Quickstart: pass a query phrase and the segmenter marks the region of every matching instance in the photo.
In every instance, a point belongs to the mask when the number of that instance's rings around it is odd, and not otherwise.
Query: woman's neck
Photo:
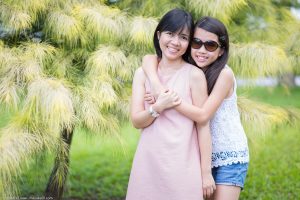
[[[158,66],[164,74],[167,73],[171,73],[176,71],[182,67],[185,62],[183,59],[171,60],[165,59],[163,57],[159,63],[159,66]]]

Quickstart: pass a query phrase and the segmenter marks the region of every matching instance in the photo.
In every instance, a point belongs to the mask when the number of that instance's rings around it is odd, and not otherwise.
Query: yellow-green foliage
[[[197,17],[207,16],[211,16],[217,18],[226,24],[229,24],[229,22],[234,14],[242,7],[247,5],[247,1],[243,0],[185,0],[185,3],[189,10],[193,11]]]
[[[57,50],[52,46],[46,43],[41,43],[25,42],[27,43],[22,43],[18,48],[23,52],[22,54],[29,58],[33,59],[41,65],[44,66],[50,63],[52,60],[55,54],[57,54]]]
[[[180,1],[164,0],[149,0],[145,1],[135,0],[121,0],[123,1],[118,1],[117,5],[120,9],[125,10],[126,10],[134,15],[140,15],[146,17],[156,17],[160,18],[161,17],[167,12],[172,9],[177,8],[183,8],[183,7]]]
[[[97,96],[99,104],[98,104],[101,109],[103,106],[112,107],[118,101],[118,97],[113,87],[113,81],[108,78],[100,77],[94,79],[87,84],[93,93],[95,93]]]
[[[79,6],[79,5],[75,7],[73,12],[75,16],[79,18],[85,26],[85,30],[92,41],[98,43],[102,41],[107,41],[111,42],[120,39],[122,35],[122,37],[127,36],[124,34],[125,24],[127,24],[128,19],[121,11],[117,9],[113,9],[107,6],[87,7]]]
[[[284,71],[291,70],[291,66],[287,57],[283,49],[278,47],[256,42],[255,43],[243,44],[231,44],[231,47],[229,64],[234,70],[238,75],[246,77],[253,77],[262,76],[275,75]]]
[[[41,1],[37,0],[2,0],[3,2],[2,6],[0,6],[0,16],[4,26],[10,29],[16,34],[20,33],[20,32],[31,28],[38,18],[40,14],[46,10],[49,2],[51,0],[45,0]]]
[[[78,99],[76,99],[76,107],[77,115],[82,126],[87,128],[94,133],[111,134],[117,134],[119,129],[118,120],[116,117],[111,114],[111,109],[113,110],[113,108],[109,107],[118,103],[118,99],[111,85],[107,82],[103,82],[100,86],[92,83],[89,84],[85,87],[81,87],[77,89],[78,95]],[[107,109],[108,106],[110,109]]]
[[[12,82],[7,79],[1,78],[3,79],[0,79],[1,82],[0,87],[0,104],[4,104],[8,106],[9,108],[13,108],[16,109],[18,105],[19,101],[19,96],[17,91],[18,89],[17,85],[13,82]]]
[[[26,97],[22,112],[25,119],[33,126],[36,124],[43,124],[48,130],[52,130],[55,134],[59,134],[62,129],[66,128],[71,131],[75,118],[75,116],[72,99],[72,94],[69,88],[66,87],[60,80],[48,79],[40,79],[31,83],[28,87],[28,93]]]
[[[131,29],[129,34],[130,36],[130,41],[133,45],[135,48],[142,49],[148,49],[152,47],[153,45],[153,37],[155,29],[158,23],[156,19],[152,18],[146,18],[141,16],[137,16],[132,19],[131,25]]]
[[[3,22],[4,22],[4,26],[6,27],[13,32],[18,33],[27,29],[31,28],[33,20],[32,19],[29,14],[25,11],[19,10],[14,10],[8,7],[1,6],[0,9],[0,17]]]
[[[57,142],[57,140],[50,135],[33,134],[29,129],[24,127],[17,122],[12,122],[7,126],[0,131],[0,153],[1,157],[0,168],[0,199],[7,199],[8,197],[17,196],[18,189],[15,183],[15,178],[19,176],[21,172],[23,167],[27,165],[34,156],[35,155],[43,150],[48,147],[52,149]]]
[[[300,36],[299,32],[295,32],[295,33],[291,35],[289,39],[288,39],[286,43],[286,47],[285,48],[288,53],[290,62],[293,67],[293,70],[294,72],[299,74],[300,72],[300,42],[299,38]]]
[[[47,36],[48,37],[60,44],[64,46],[75,47],[80,45],[84,45],[86,41],[86,39],[82,33],[83,32],[84,32],[83,28],[83,24],[73,16],[68,15],[65,13],[61,11],[54,11],[50,13],[49,14],[45,22],[45,26],[44,30]]]
[[[151,1],[145,1],[144,0],[143,5],[139,5],[141,9],[136,9],[141,15],[149,17],[152,16],[161,17],[170,10],[176,8],[181,8],[182,6],[179,1],[160,0],[153,0]]]
[[[125,55],[122,50],[118,48],[113,46],[110,46],[100,45],[95,52],[91,53],[91,55],[87,61],[86,67],[85,70],[86,73],[89,78],[96,78],[102,76],[112,75],[115,76],[119,74],[119,70],[127,64],[127,60]]]
[[[17,108],[19,101],[18,90],[25,85],[43,76],[43,66],[51,61],[53,54],[55,51],[54,47],[43,43],[23,43],[17,48],[10,49],[4,47],[0,53],[1,62],[0,60],[0,102],[8,105],[11,107]]]
[[[67,77],[69,74],[70,70],[72,67],[72,60],[74,56],[69,54],[68,56],[66,53],[67,52],[60,52],[55,55],[56,56],[54,61],[50,65],[48,70],[50,71],[51,75],[55,76],[55,77],[63,79]]]
[[[241,119],[243,123],[243,125],[247,130],[247,134],[249,139],[251,140],[255,140],[255,134],[261,134],[263,135],[276,126],[289,122],[290,118],[289,114],[285,109],[278,107],[273,106],[255,101],[253,101],[244,97],[239,97],[238,99],[238,103],[239,111],[241,115]]]
[[[6,79],[7,80],[13,83],[14,82],[21,84],[28,83],[42,76],[42,66],[39,64],[37,60],[25,53],[19,49],[15,49],[12,51],[4,53],[4,55],[8,56],[3,62],[4,67],[2,69],[0,73],[0,78]]]

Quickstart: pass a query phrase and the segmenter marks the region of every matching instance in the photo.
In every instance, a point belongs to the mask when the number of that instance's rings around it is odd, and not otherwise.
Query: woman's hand
[[[216,189],[216,187],[213,177],[211,173],[203,173],[202,176],[203,195],[204,199],[208,199],[208,198],[212,197],[213,194]]]
[[[154,98],[151,94],[147,93],[145,94],[144,98],[149,104],[153,104],[153,109],[157,112],[161,113],[162,111],[176,106],[180,104],[181,103],[181,99],[176,92],[168,90],[159,95],[157,99]]]

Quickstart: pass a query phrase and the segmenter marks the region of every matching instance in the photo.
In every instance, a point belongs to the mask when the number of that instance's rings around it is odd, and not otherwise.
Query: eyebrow
[[[195,37],[192,38],[195,39],[200,40],[204,42],[209,41],[213,41],[219,43],[219,42],[211,39],[207,40],[203,40],[199,38]]]
[[[180,33],[180,35],[182,35],[188,37],[190,36],[188,34]]]

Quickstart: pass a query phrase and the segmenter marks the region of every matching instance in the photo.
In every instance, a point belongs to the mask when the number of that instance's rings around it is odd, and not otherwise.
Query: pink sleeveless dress
[[[194,122],[176,111],[175,108],[163,111],[158,118],[149,126],[142,130],[138,146],[135,155],[128,185],[126,200],[203,200],[199,148],[197,140],[197,134]],[[160,70],[158,73],[161,82],[169,88],[177,92],[184,102],[192,103],[189,82],[190,71],[193,66],[185,65],[179,69],[175,74],[166,76],[161,75]],[[146,91],[150,91],[150,87],[148,81],[145,82]],[[144,107],[148,108],[147,102]]]

